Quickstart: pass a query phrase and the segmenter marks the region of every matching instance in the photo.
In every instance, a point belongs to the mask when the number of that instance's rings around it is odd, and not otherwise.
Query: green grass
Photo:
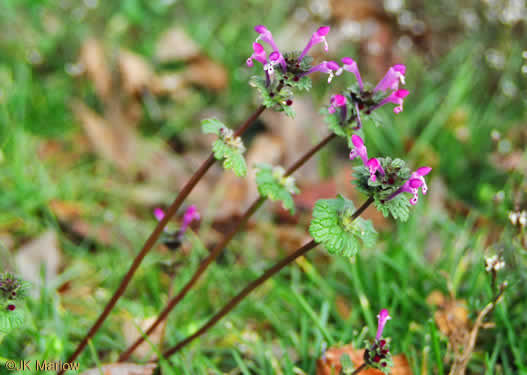
[[[313,374],[324,344],[352,343],[358,347],[374,335],[377,311],[387,306],[392,316],[385,333],[392,338],[393,353],[405,353],[415,374],[440,374],[448,370],[446,341],[433,321],[433,310],[425,299],[435,289],[448,295],[448,282],[468,304],[471,320],[490,298],[489,278],[482,265],[492,232],[506,224],[507,205],[494,207],[491,197],[501,189],[507,190],[514,179],[490,164],[489,154],[493,147],[489,134],[495,128],[505,133],[525,122],[525,99],[504,97],[499,88],[503,80],[512,79],[522,91],[527,84],[518,77],[525,42],[505,31],[499,35],[508,60],[500,75],[485,64],[484,54],[496,41],[469,35],[460,38],[459,45],[429,64],[419,55],[409,57],[407,85],[411,93],[400,116],[385,108],[378,116],[382,126],[365,126],[371,152],[404,157],[414,165],[430,164],[447,186],[447,202],[463,201],[471,211],[467,216],[438,209],[424,196],[408,221],[383,231],[375,249],[364,249],[353,259],[326,256],[323,248],[314,249],[308,257],[264,284],[213,329],[163,365],[164,373],[195,374]],[[79,23],[68,7],[62,8],[57,1],[7,1],[0,6],[0,230],[11,234],[18,245],[51,227],[59,232],[65,267],[55,284],[41,290],[40,298],[28,300],[26,325],[2,340],[0,359],[66,359],[107,302],[154,224],[149,207],[135,205],[124,199],[130,182],[104,161],[91,154],[82,154],[75,160],[40,159],[37,151],[44,141],[56,140],[67,149],[76,150],[75,135],[81,131],[69,107],[71,97],[79,97],[97,106],[92,87],[65,74],[64,64],[75,61],[82,38],[93,34],[102,39],[107,47],[125,46],[151,59],[158,36],[172,24],[181,24],[210,57],[224,64],[230,77],[229,88],[219,95],[196,89],[186,105],[167,103],[179,116],[156,123],[145,119],[141,125],[146,136],[167,140],[184,132],[199,133],[198,112],[209,107],[219,107],[227,114],[226,123],[236,125],[252,108],[247,81],[250,72],[243,67],[255,35],[250,28],[260,22],[277,31],[289,20],[297,2],[225,1],[214,7],[202,0],[171,4],[134,0],[102,2]],[[147,257],[117,307],[79,359],[82,370],[115,361],[126,345],[120,324],[129,317],[144,318],[154,316],[163,308],[171,282],[176,290],[184,285],[207,251],[196,236],[191,238],[193,246],[189,255],[153,252]],[[253,249],[248,234],[239,235],[229,247],[224,260],[213,265],[200,283],[175,310],[167,323],[165,349],[196,330],[245,284],[257,277],[277,259]],[[527,374],[524,358],[527,352],[525,269],[525,251],[507,251],[509,289],[492,317],[497,327],[481,332],[469,369],[471,374]],[[72,201],[84,207],[91,221],[116,228],[123,240],[106,247],[88,240],[76,241],[63,231],[49,207],[51,200]],[[345,159],[344,143],[338,140],[319,162],[321,173],[334,173],[335,159]],[[47,32],[42,15],[46,12],[62,20],[62,28],[55,34]],[[433,262],[426,257],[431,233],[440,241],[440,252]],[[40,66],[32,66],[26,57],[32,48],[38,49],[45,62]],[[277,248],[282,255],[287,252],[273,236],[264,235],[262,247]],[[351,307],[349,318],[341,317],[336,306],[336,297],[343,298]],[[59,294],[55,288],[68,281],[72,289],[85,290],[81,295]],[[467,127],[470,137],[464,142],[455,135],[458,128]],[[320,79],[316,93],[320,105],[327,91]],[[269,220],[269,205],[264,205],[258,220]],[[351,45],[338,52],[338,57],[353,53],[357,47]],[[12,260],[1,253],[0,268],[12,265]],[[481,218],[490,219],[490,224],[479,224]],[[337,81],[332,90],[345,85]],[[210,228],[202,225],[201,235]],[[172,280],[167,271],[177,274]]]

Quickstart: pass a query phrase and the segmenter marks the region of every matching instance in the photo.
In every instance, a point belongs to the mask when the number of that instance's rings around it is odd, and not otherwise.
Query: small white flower
[[[509,219],[512,224],[515,225],[517,224],[519,216],[519,213],[511,211],[508,216]]]
[[[496,272],[505,267],[505,261],[497,256],[498,255],[493,255],[493,256],[485,258],[485,268],[487,272],[495,271]]]
[[[521,226],[524,227],[527,223],[527,213],[524,209],[519,215],[518,221]]]

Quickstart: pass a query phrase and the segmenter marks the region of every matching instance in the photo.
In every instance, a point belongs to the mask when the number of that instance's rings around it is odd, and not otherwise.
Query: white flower
[[[505,261],[496,255],[493,255],[493,256],[485,258],[485,268],[487,272],[495,271],[496,272],[505,267]]]

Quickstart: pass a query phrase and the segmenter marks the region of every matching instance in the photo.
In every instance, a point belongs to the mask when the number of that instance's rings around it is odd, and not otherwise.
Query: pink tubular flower
[[[431,167],[421,167],[414,171],[408,180],[397,190],[392,194],[388,198],[387,200],[391,200],[398,195],[404,192],[412,194],[413,196],[410,200],[411,205],[415,205],[418,201],[418,197],[419,187],[424,195],[427,193],[428,189],[426,182],[424,178],[431,170]]]
[[[352,58],[348,57],[345,57],[340,60],[343,64],[342,68],[337,72],[337,75],[341,75],[343,69],[350,72],[354,74],[358,82],[361,92],[363,89],[363,84],[357,64]]]
[[[405,65],[401,64],[397,64],[389,68],[388,72],[385,75],[377,85],[374,90],[374,92],[380,91],[395,90],[399,90],[399,83],[405,84],[405,75],[406,69]]]
[[[302,74],[301,77],[316,72],[320,72],[324,73],[329,74],[328,83],[330,83],[334,76],[334,71],[338,71],[339,70],[339,66],[336,62],[332,61],[323,61],[323,62],[311,68],[309,71]]]
[[[355,134],[353,134],[351,138],[352,142],[355,147],[356,148],[352,149],[349,156],[351,161],[357,157],[361,158],[365,166],[369,169],[371,182],[376,182],[376,173],[379,172],[382,176],[386,175],[378,159],[374,158],[368,159],[367,150],[361,137]]]
[[[313,33],[311,38],[302,52],[299,58],[298,57],[298,62],[302,61],[304,57],[313,46],[319,43],[324,43],[324,48],[327,53],[328,49],[328,45],[327,41],[325,37],[329,32],[331,27],[327,26],[322,26],[317,29],[317,31]]]
[[[330,101],[330,105],[328,111],[331,114],[335,113],[336,109],[336,107],[341,107],[346,105],[347,101],[346,97],[340,94],[336,94],[331,97]]]
[[[163,220],[163,219],[165,215],[164,211],[160,208],[155,208],[154,210],[154,214],[155,218],[159,221]]]
[[[254,65],[252,60],[254,59],[258,61],[264,65],[268,62],[267,61],[266,53],[263,46],[261,44],[254,42],[253,45],[253,53],[247,60],[247,64],[250,68]]]
[[[196,205],[192,205],[187,208],[187,209],[184,214],[183,218],[183,222],[180,230],[181,234],[182,235],[186,230],[189,225],[194,221],[200,220],[200,215],[195,206]]]
[[[378,327],[376,336],[376,340],[379,341],[382,336],[382,333],[387,321],[391,319],[391,317],[390,317],[387,309],[382,309],[377,316],[378,320]]]
[[[369,169],[371,182],[375,182],[376,180],[376,174],[377,170],[382,176],[386,175],[380,163],[377,158],[373,158],[369,160],[368,160],[367,164],[366,164]]]
[[[351,138],[352,142],[355,147],[356,148],[352,149],[349,156],[350,160],[352,160],[356,158],[356,157],[360,157],[366,166],[368,162],[367,149],[361,137],[355,134],[353,134]]]
[[[190,205],[185,212],[183,216],[183,221],[180,229],[177,236],[182,236],[188,227],[192,222],[196,220],[200,220],[200,215],[195,205]],[[165,212],[160,208],[155,208],[154,211],[154,215],[158,221],[162,221],[165,216]],[[166,232],[166,227],[165,230]]]
[[[277,61],[281,66],[284,72],[288,71],[287,70],[287,66],[285,60],[282,55],[279,51],[278,47],[274,41],[272,34],[265,26],[261,25],[257,25],[254,29],[259,35],[256,40],[257,43],[260,39],[264,42],[269,44],[273,50],[274,53],[275,51],[278,55]]]
[[[387,97],[380,102],[375,108],[378,108],[382,106],[387,103],[392,103],[397,104],[393,111],[397,114],[403,111],[403,102],[405,97],[409,95],[409,91],[404,89],[400,89],[398,90],[393,92]]]

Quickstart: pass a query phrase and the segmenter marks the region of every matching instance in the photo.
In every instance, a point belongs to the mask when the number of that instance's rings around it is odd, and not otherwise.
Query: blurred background
[[[510,283],[505,299],[492,317],[496,327],[481,332],[467,373],[508,374],[527,373],[524,357],[527,351],[525,269],[525,224],[510,218],[526,209],[527,3],[523,0],[443,0],[431,2],[400,0],[227,1],[145,0],[102,1],[98,0],[2,0],[0,12],[0,269],[13,269],[33,284],[24,326],[2,341],[1,358],[63,359],[70,354],[108,300],[155,223],[152,208],[167,205],[208,154],[213,138],[200,133],[200,119],[215,116],[234,128],[256,108],[259,99],[247,80],[260,69],[245,66],[256,36],[253,25],[266,24],[282,50],[301,50],[318,25],[331,25],[328,56],[318,45],[313,51],[316,61],[354,57],[364,78],[374,83],[395,63],[407,64],[405,110],[397,116],[387,107],[364,125],[370,153],[404,158],[413,166],[432,165],[429,195],[421,198],[408,223],[394,223],[368,210],[382,238],[378,245],[353,259],[331,258],[321,248],[265,285],[208,334],[173,359],[173,373],[204,374],[325,374],[315,367],[324,347],[351,343],[357,348],[373,334],[376,311],[387,306],[394,317],[387,328],[395,354],[405,354],[406,373],[446,373],[454,356],[453,331],[469,330],[478,312],[491,298],[490,282],[483,265],[485,255],[499,253],[508,263],[502,277]],[[351,74],[344,74],[328,85],[325,76],[315,76],[311,95],[294,98],[295,120],[267,111],[245,137],[250,176],[243,180],[214,166],[188,199],[203,213],[201,222],[177,252],[160,245],[145,260],[116,310],[80,358],[82,370],[114,360],[162,308],[169,295],[183,285],[204,255],[257,196],[252,165],[263,162],[288,166],[329,132],[318,111],[334,93],[354,82]],[[337,139],[295,175],[302,192],[296,198],[297,214],[289,215],[276,204],[267,203],[250,224],[248,233],[240,234],[152,341],[167,346],[193,332],[237,290],[285,253],[293,251],[308,238],[307,229],[314,201],[342,192],[359,204],[362,199],[353,189],[346,143]],[[146,344],[134,359],[150,358],[152,349]],[[457,321],[455,330],[441,323],[446,316]]]

